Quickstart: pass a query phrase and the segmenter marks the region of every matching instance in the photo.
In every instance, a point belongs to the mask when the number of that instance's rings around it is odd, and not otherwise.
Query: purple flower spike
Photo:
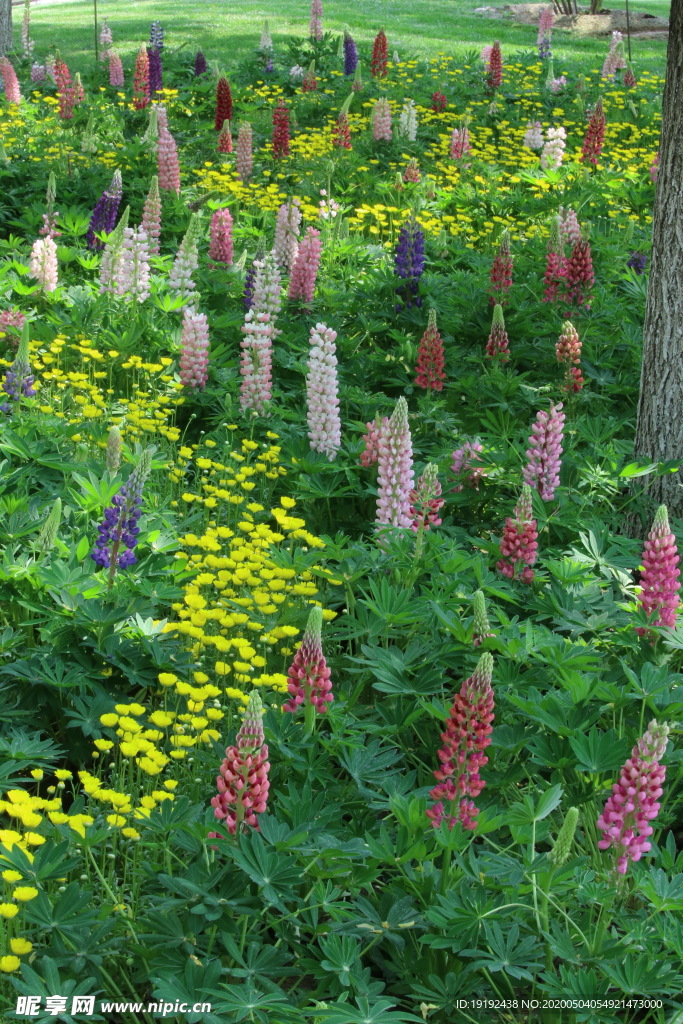
[[[111,586],[117,568],[127,568],[137,562],[134,552],[139,532],[138,522],[142,513],[142,497],[144,484],[151,470],[153,449],[149,448],[143,453],[136,467],[129,478],[112,500],[112,505],[105,510],[103,521],[99,528],[97,541],[91,556],[98,566],[109,569],[109,585]]]
[[[108,188],[103,191],[94,208],[86,236],[86,243],[89,249],[100,250],[104,248],[104,243],[96,238],[96,233],[102,233],[109,234],[115,227],[119,205],[122,195],[122,184],[121,173],[117,170],[113,175],[111,183]]]
[[[399,297],[404,300],[404,305],[408,308],[414,305],[419,307],[422,301],[418,294],[419,281],[424,269],[424,233],[414,217],[410,217],[401,228],[395,256],[395,272],[405,283],[399,286],[397,290]],[[399,304],[397,308],[401,309],[403,305]]]

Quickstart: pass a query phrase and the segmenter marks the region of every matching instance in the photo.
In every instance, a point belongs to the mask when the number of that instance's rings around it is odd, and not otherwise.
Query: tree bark
[[[11,0],[0,0],[0,56],[6,55],[12,48],[12,4]]]
[[[642,369],[635,444],[635,455],[651,462],[683,459],[683,0],[672,0],[663,104],[659,165],[653,216],[652,252],[644,329]],[[658,503],[666,504],[672,516],[683,517],[683,484],[680,471],[650,481],[647,494]]]

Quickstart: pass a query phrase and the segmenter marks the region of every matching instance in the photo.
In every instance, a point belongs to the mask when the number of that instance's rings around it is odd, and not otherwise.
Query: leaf
[[[587,735],[578,735],[569,737],[569,742],[578,760],[577,768],[594,773],[613,771],[618,770],[624,762],[628,754],[630,747],[628,741],[619,739],[613,730],[601,732],[594,726]]]
[[[658,463],[650,463],[642,466],[635,462],[633,462],[622,468],[618,477],[631,479],[652,473],[658,467]]]
[[[83,560],[89,552],[90,544],[88,537],[84,536],[79,541],[76,547],[76,557],[79,562]]]

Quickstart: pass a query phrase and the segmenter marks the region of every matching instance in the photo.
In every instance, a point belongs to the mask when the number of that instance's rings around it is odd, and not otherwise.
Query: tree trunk
[[[0,56],[6,55],[12,48],[12,7],[11,0],[0,0]]]
[[[683,460],[683,0],[672,0],[663,104],[658,176],[653,214],[652,253],[644,328],[642,369],[635,444],[635,455],[647,461]],[[666,504],[672,516],[683,517],[683,482],[680,471],[650,481],[647,494],[658,504]]]

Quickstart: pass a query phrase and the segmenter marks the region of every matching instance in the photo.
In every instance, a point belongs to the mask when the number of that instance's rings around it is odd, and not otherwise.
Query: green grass
[[[309,0],[282,0],[259,3],[249,0],[172,0],[172,5],[155,0],[98,0],[99,19],[107,17],[114,34],[114,42],[124,56],[130,56],[149,36],[150,21],[161,19],[170,49],[185,45],[190,55],[200,46],[209,61],[215,60],[226,69],[252,52],[257,44],[263,21],[268,18],[276,50],[282,53],[288,38],[308,34]],[[490,20],[472,14],[476,7],[495,0],[343,0],[324,0],[324,30],[339,33],[347,26],[361,48],[367,51],[380,25],[385,27],[391,52],[396,48],[401,55],[433,56],[440,52],[460,53],[498,38],[508,51],[535,48],[536,27],[513,24],[507,20]],[[63,57],[78,70],[84,70],[92,54],[94,41],[92,0],[39,4],[32,11],[32,29],[39,58],[50,45],[57,45]],[[589,56],[600,62],[607,48],[607,38],[574,38],[567,32],[554,31],[553,51],[562,61],[574,54]],[[633,57],[636,70],[645,65],[654,70],[664,70],[666,43],[661,40],[633,40]],[[633,9],[666,15],[670,4],[664,0],[638,0]],[[22,7],[14,7],[15,45],[19,45]]]

